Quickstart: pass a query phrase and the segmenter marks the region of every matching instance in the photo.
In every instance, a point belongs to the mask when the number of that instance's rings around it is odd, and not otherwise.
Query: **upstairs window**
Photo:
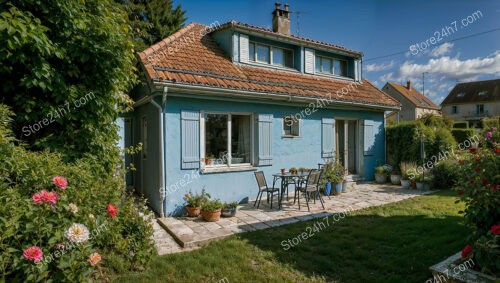
[[[293,68],[293,50],[289,49],[274,47],[268,45],[260,44],[253,42],[249,42],[249,61],[254,62],[276,65],[277,66]]]
[[[318,73],[331,74],[341,76],[347,76],[347,62],[343,60],[339,60],[331,58],[319,56],[316,56],[315,61],[315,71]]]
[[[465,93],[459,93],[458,92],[457,97],[464,97],[465,95]]]
[[[476,106],[476,114],[484,114],[485,110],[484,112],[484,104],[479,104],[477,105]]]
[[[453,105],[451,108],[451,114],[458,114],[458,106],[457,105]]]

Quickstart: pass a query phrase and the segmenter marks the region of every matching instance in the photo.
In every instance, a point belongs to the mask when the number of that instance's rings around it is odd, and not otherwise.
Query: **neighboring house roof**
[[[500,79],[496,79],[494,80],[478,81],[476,82],[460,83],[455,86],[441,104],[442,105],[469,103],[479,102],[500,101]]]
[[[378,105],[391,108],[400,107],[398,102],[366,80],[361,84],[354,86],[352,81],[326,78],[307,74],[303,74],[298,71],[288,71],[255,67],[248,65],[234,64],[229,56],[210,35],[205,35],[203,31],[207,28],[204,24],[191,23],[176,33],[157,43],[138,54],[139,59],[151,80],[159,82],[168,82],[180,85],[189,85],[236,90],[248,91],[260,93],[281,94],[304,97],[327,98],[328,93],[333,93],[332,98],[338,101]],[[335,92],[344,88],[349,91],[341,97],[336,97]]]
[[[440,107],[438,106],[434,103],[428,98],[418,91],[412,86],[411,85],[409,90],[406,86],[390,82],[386,83],[399,93],[406,98],[415,106],[420,108],[440,110]]]

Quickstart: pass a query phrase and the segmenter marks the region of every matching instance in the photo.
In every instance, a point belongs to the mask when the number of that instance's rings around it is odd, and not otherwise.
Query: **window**
[[[294,116],[285,116],[283,120],[283,132],[285,137],[296,137],[300,136],[300,120],[295,118]]]
[[[457,105],[453,105],[451,108],[451,113],[454,114],[458,114],[458,106]]]
[[[261,45],[257,45],[256,48],[256,61],[258,62],[265,63],[269,64],[270,63],[269,59],[270,59],[269,51],[269,47]]]
[[[465,93],[459,93],[458,92],[457,97],[464,97],[465,95]]]
[[[277,47],[272,47],[267,45],[250,42],[249,45],[249,60],[255,62],[275,65],[278,66],[293,68],[293,51],[290,49],[281,48]]]
[[[480,96],[486,96],[488,93],[488,91],[482,91],[477,94]]]
[[[252,155],[251,140],[251,115],[247,114],[215,113],[205,113],[204,118],[204,127],[205,145],[205,166],[219,166],[223,165],[228,166],[240,164],[250,164]]]
[[[478,104],[480,105],[476,105],[476,113],[479,114],[484,114],[484,104]]]
[[[315,70],[316,72],[321,73],[332,74],[340,76],[347,76],[347,62],[343,60],[339,60],[326,57],[318,56],[316,56],[315,61]]]

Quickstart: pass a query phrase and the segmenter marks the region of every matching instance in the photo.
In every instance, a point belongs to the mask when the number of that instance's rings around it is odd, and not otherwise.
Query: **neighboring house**
[[[208,29],[203,25],[192,23],[169,37],[138,54],[139,63],[144,72],[144,84],[134,89],[135,111],[125,118],[125,132],[133,132],[126,144],[143,143],[143,151],[134,159],[136,169],[129,183],[148,198],[153,209],[162,215],[177,215],[183,212],[183,195],[190,190],[199,192],[203,187],[214,197],[226,201],[243,201],[255,198],[257,193],[254,171],[263,169],[270,185],[273,181],[272,174],[279,172],[281,168],[300,167],[316,168],[327,159],[339,158],[354,177],[372,179],[375,165],[385,157],[384,112],[399,109],[399,104],[368,81],[360,79],[362,53],[331,44],[291,35],[288,5],[283,10],[278,4],[273,14],[273,31],[233,21]]]
[[[460,83],[455,86],[441,104],[443,111],[443,115],[447,116],[454,120],[461,121],[469,121],[469,126],[479,126],[479,121],[483,118],[500,116],[500,79],[492,80],[464,83]]]
[[[412,86],[410,81],[408,81],[406,86],[390,82],[386,83],[382,90],[393,98],[400,102],[402,106],[400,111],[391,112],[387,117],[387,121],[408,121],[415,120],[422,116],[423,114],[430,113],[441,116],[440,107],[435,104]]]

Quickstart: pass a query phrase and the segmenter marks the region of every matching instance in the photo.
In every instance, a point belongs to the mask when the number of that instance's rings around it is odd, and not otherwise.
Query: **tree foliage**
[[[0,6],[0,74],[2,81],[0,88],[0,103],[8,104],[16,115],[13,129],[17,138],[29,145],[31,149],[49,149],[63,153],[70,161],[88,154],[99,156],[104,163],[111,167],[118,155],[115,144],[118,137],[115,122],[122,107],[131,101],[125,91],[136,81],[132,38],[125,14],[119,5],[111,0],[48,0],[44,1],[26,0],[4,1]]]
[[[180,4],[174,8],[173,0],[114,0],[118,3],[120,3],[128,14],[128,18],[134,34],[134,42],[136,51],[140,51],[153,44],[174,33],[178,30],[183,27],[186,20],[184,9],[183,11]]]

